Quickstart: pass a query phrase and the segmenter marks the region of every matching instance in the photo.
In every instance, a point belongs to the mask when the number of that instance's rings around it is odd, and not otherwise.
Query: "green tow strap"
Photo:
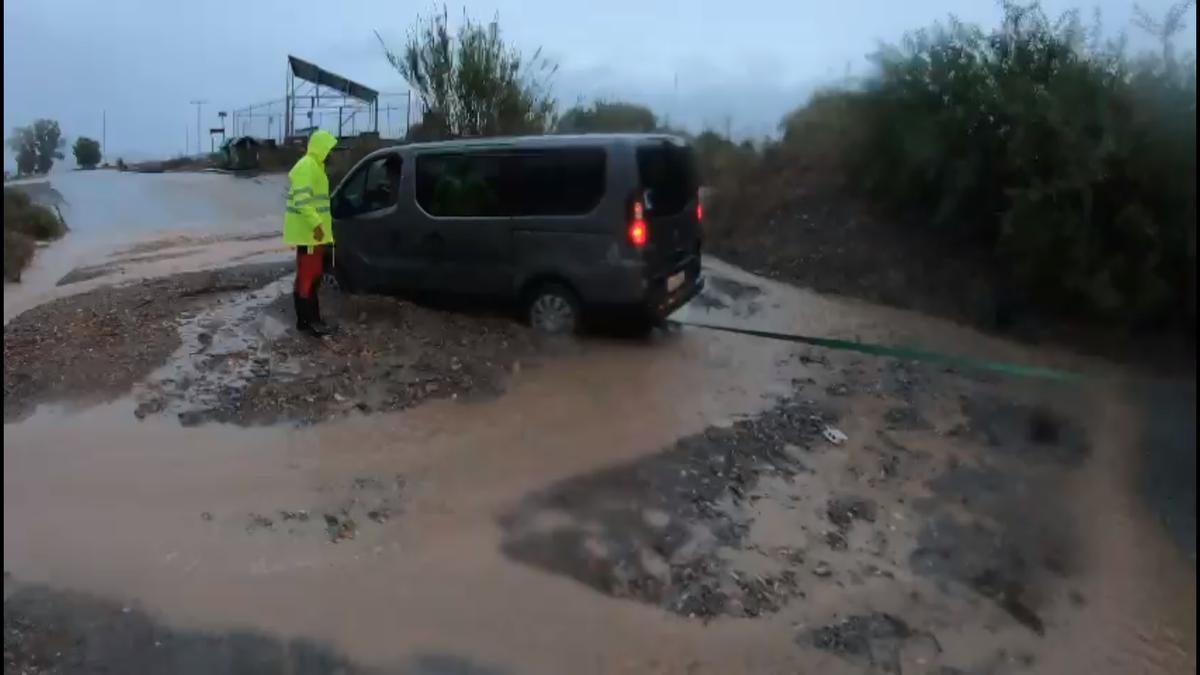
[[[910,360],[918,360],[944,364],[962,368],[969,368],[985,370],[1023,377],[1046,379],[1060,381],[1076,381],[1084,378],[1081,374],[1056,369],[986,360],[902,347],[894,347],[863,342],[807,336],[684,321],[671,321],[675,324],[765,338],[806,344],[821,347]]]

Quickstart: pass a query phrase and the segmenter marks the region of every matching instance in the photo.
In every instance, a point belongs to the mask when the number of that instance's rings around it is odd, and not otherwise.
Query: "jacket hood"
[[[337,139],[330,133],[324,130],[319,129],[313,133],[308,142],[307,153],[312,155],[319,161],[324,162],[329,153],[337,145]]]

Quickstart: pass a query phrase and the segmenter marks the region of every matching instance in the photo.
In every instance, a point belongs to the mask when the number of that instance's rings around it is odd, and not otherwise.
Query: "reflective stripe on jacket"
[[[329,184],[324,165],[324,161],[337,142],[333,135],[323,130],[317,130],[309,139],[306,155],[297,162],[289,173],[289,187],[285,212],[283,234],[285,244],[292,246],[311,246],[319,244],[331,244],[334,240],[330,207]],[[313,234],[318,225],[323,231],[323,238],[318,241]]]

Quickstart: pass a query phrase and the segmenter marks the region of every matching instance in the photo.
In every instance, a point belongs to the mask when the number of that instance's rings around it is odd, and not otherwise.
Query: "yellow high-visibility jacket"
[[[289,172],[289,186],[284,222],[283,235],[285,244],[295,247],[334,243],[330,208],[329,183],[324,164],[326,158],[337,142],[336,138],[325,130],[316,130],[309,139],[306,155],[299,160]],[[315,238],[314,231],[319,225],[324,235],[320,242]]]

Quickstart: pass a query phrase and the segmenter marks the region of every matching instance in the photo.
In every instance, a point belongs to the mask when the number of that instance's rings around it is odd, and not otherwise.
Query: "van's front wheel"
[[[527,296],[526,315],[529,325],[540,332],[552,335],[565,335],[577,332],[580,325],[580,304],[574,293],[563,284],[549,283],[537,287]]]

